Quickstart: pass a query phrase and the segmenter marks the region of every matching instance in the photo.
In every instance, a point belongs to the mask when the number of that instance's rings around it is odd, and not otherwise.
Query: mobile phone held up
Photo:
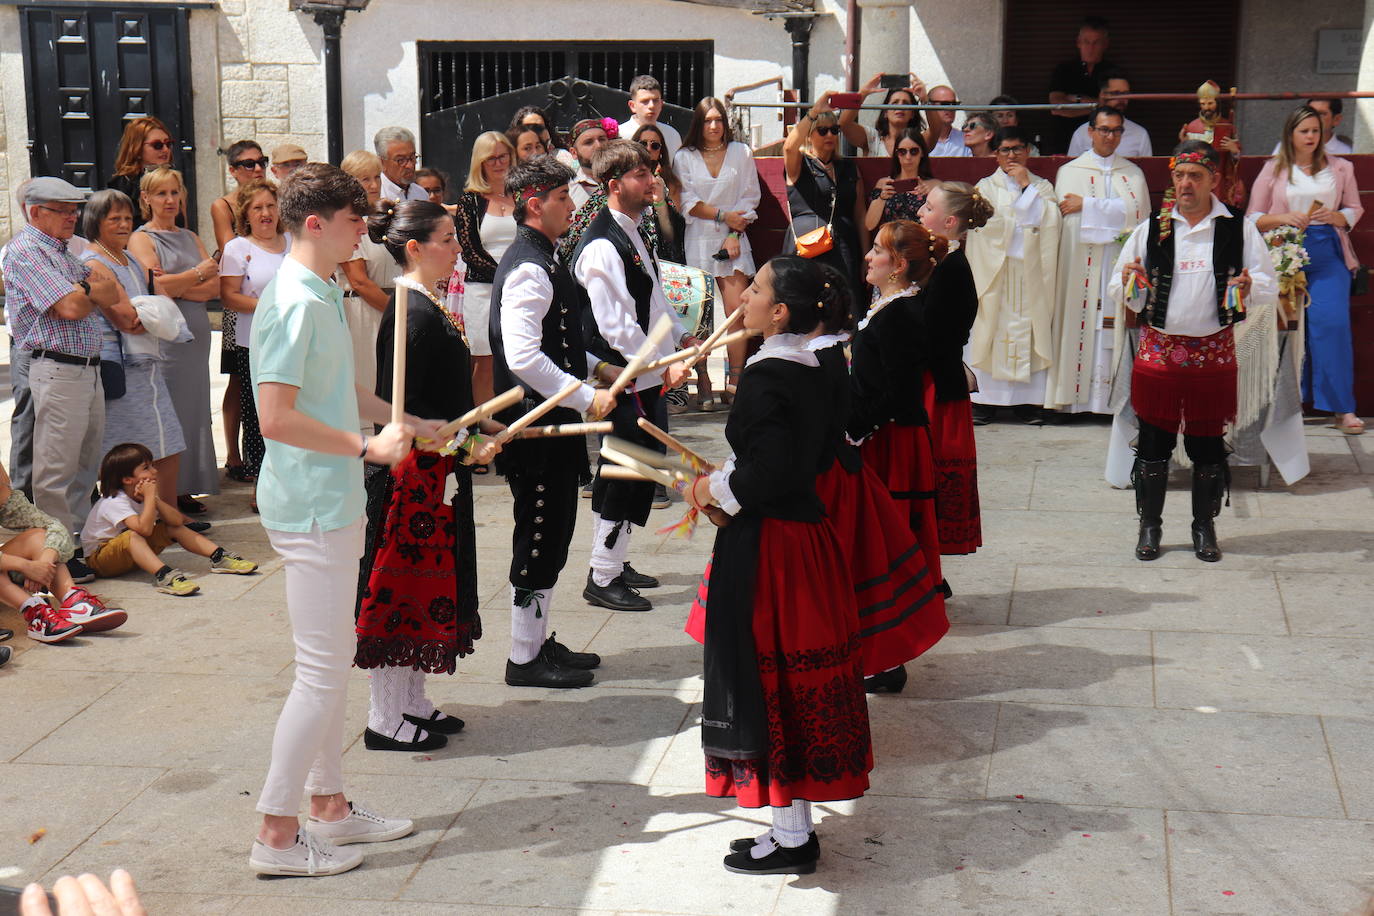
[[[895,193],[906,193],[916,190],[919,185],[919,179],[897,179],[892,181],[890,185]]]
[[[908,88],[909,78],[907,74],[891,74],[885,73],[881,75],[879,84],[880,88],[887,90],[902,88]]]
[[[863,94],[856,92],[835,92],[830,95],[829,100],[830,106],[836,110],[841,110],[858,109],[862,103],[863,99]]]

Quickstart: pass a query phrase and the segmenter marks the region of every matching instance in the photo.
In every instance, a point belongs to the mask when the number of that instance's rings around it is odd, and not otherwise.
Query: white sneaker
[[[306,830],[337,846],[358,843],[391,841],[408,835],[414,831],[414,822],[408,819],[386,818],[367,810],[360,804],[349,802],[350,814],[342,820],[332,822],[320,820],[312,816],[307,821]]]
[[[349,871],[362,863],[363,857],[361,852],[353,850],[342,850],[327,840],[304,831],[300,831],[294,845],[284,850],[276,850],[255,839],[250,856],[250,865],[257,874],[287,876],[329,876]]]

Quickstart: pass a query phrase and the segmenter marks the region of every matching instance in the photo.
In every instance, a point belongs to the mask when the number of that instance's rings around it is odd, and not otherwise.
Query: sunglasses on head
[[[173,141],[167,140],[153,140],[149,141],[146,141],[146,144],[156,151],[161,151],[165,149],[171,149],[173,146]]]
[[[265,168],[269,165],[269,157],[264,157],[253,159],[243,159],[231,162],[230,166],[234,168],[252,169]]]
[[[827,126],[819,126],[813,129],[815,133],[824,136],[835,135],[839,133],[839,129],[838,126],[832,125]]]

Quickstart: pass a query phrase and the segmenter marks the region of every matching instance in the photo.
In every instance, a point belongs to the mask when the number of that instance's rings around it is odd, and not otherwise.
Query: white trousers
[[[303,794],[332,795],[343,791],[342,752],[347,686],[357,644],[353,613],[364,534],[362,519],[343,528],[322,532],[318,525],[303,533],[266,529],[273,548],[284,560],[286,600],[295,644],[295,680],[276,725],[268,774],[256,809],[263,814],[294,817],[298,814]]]

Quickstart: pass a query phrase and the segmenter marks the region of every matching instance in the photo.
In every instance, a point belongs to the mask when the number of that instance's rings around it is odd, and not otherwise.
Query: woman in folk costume
[[[1131,405],[1140,423],[1132,480],[1135,485],[1139,530],[1135,556],[1149,562],[1161,554],[1162,515],[1167,489],[1170,459],[1182,430],[1186,452],[1193,463],[1191,535],[1196,557],[1210,563],[1222,559],[1214,526],[1230,476],[1223,436],[1238,410],[1238,377],[1234,325],[1246,319],[1246,303],[1272,305],[1276,292],[1271,261],[1264,241],[1253,224],[1214,195],[1220,184],[1220,156],[1210,144],[1188,139],[1176,147],[1170,162],[1173,191],[1156,217],[1133,230],[1114,266],[1110,293],[1139,317],[1140,337],[1131,370]]]
[[[857,599],[867,692],[900,692],[906,681],[905,663],[924,653],[949,630],[943,596],[904,513],[880,479],[863,462],[857,448],[845,438],[844,429],[851,405],[851,384],[845,346],[852,326],[847,295],[828,300],[836,306],[825,311],[808,344],[827,376],[835,406],[834,424],[815,487],[845,552]],[[831,287],[844,280],[830,267],[818,264]]]
[[[1047,402],[1048,370],[1055,362],[1053,327],[1056,310],[1056,277],[1061,214],[1052,184],[1027,170],[1031,136],[1019,127],[1000,128],[993,143],[999,170],[978,183],[977,191],[994,205],[994,217],[982,228],[968,234],[967,255],[976,283],[980,305],[965,358],[977,377],[978,390],[973,396],[976,422],[988,423],[996,406],[1013,406],[1017,417],[1032,426],[1043,423],[1040,407]]]
[[[941,555],[973,554],[982,543],[976,448],[969,380],[962,355],[978,312],[977,291],[964,244],[968,232],[983,227],[993,216],[993,205],[969,184],[945,181],[933,188],[920,212],[921,225],[934,237],[944,239],[950,248],[931,274],[924,294],[917,298],[913,320],[914,342],[925,370],[922,376],[922,401],[928,417],[934,455],[937,523]]]
[[[867,257],[867,282],[877,288],[880,294],[859,323],[851,346],[852,400],[846,427],[850,439],[861,444],[861,457],[891,493],[916,536],[930,572],[947,598],[951,592],[943,580],[936,508],[936,489],[933,446],[922,391],[924,367],[914,321],[916,298],[947,251],[948,241],[933,236],[919,224],[899,219],[882,226]]]
[[[441,748],[465,723],[439,711],[424,693],[425,673],[453,673],[458,656],[469,654],[480,635],[470,456],[414,450],[393,470],[375,474],[368,480],[367,539],[361,570],[355,666],[371,670],[371,698],[365,744],[368,749],[410,751]],[[459,320],[444,307],[437,285],[449,278],[459,251],[453,220],[441,205],[418,200],[396,203],[384,200],[369,220],[369,232],[406,271],[395,282],[406,289],[405,400],[407,413],[446,422],[473,408],[468,346]],[[396,302],[382,314],[377,340],[377,393],[391,398]],[[488,464],[500,446],[475,436],[465,442],[472,460]],[[482,424],[490,431],[500,430],[500,424],[489,419]]]
[[[761,349],[746,363],[725,433],[734,453],[721,469],[698,478],[688,492],[689,500],[718,526],[705,620],[703,727],[707,794],[718,797],[735,796],[742,808],[772,807],[773,827],[757,839],[736,840],[724,862],[727,870],[749,874],[813,873],[820,851],[811,816],[810,803],[857,798],[867,790],[872,758],[855,595],[841,545],[816,492],[816,471],[836,432],[829,382],[806,339],[842,292],[811,261],[790,257],[775,259],[760,270],[742,297],[744,327],[765,338]]]

